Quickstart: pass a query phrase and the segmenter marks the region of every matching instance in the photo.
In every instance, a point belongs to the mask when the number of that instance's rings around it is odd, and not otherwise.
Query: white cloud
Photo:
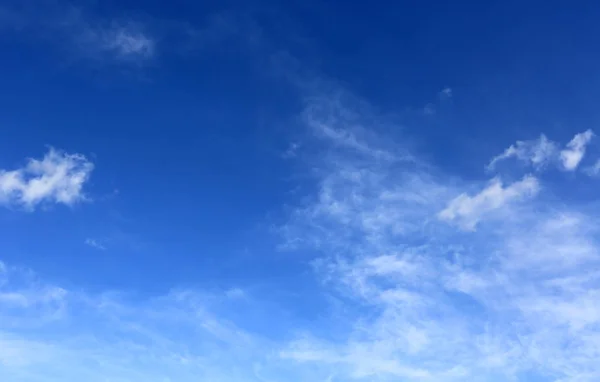
[[[391,357],[382,357],[380,349],[374,348],[363,343],[356,343],[349,345],[347,349],[343,350],[328,347],[328,344],[318,344],[310,339],[302,341],[296,341],[291,344],[289,348],[281,352],[280,356],[285,359],[290,359],[299,362],[316,362],[328,364],[339,367],[341,366],[352,369],[349,375],[352,379],[364,380],[364,379],[389,375],[410,380],[417,380],[428,379],[432,377],[431,373],[427,370],[402,364],[398,359]]]
[[[7,5],[0,7],[0,15],[6,14],[6,22],[4,26],[21,34],[27,34],[60,47],[62,51],[68,50],[73,57],[89,59],[99,62],[118,62],[137,63],[146,61],[154,57],[157,49],[155,39],[148,33],[147,28],[143,24],[131,19],[106,18],[93,13],[88,8],[72,6],[55,2],[46,2],[33,6],[29,6],[28,2],[16,2],[15,4]]]
[[[586,148],[594,134],[590,129],[586,131],[575,135],[573,139],[568,143],[564,149],[560,150],[558,144],[550,140],[543,134],[536,140],[524,141],[518,141],[509,147],[501,154],[493,158],[487,166],[487,170],[494,170],[498,163],[507,159],[514,158],[531,166],[537,170],[543,169],[552,163],[558,164],[563,169],[569,171],[574,171],[578,166],[585,154]]]
[[[101,250],[106,250],[106,247],[99,241],[95,239],[91,238],[87,238],[84,243],[89,246],[96,249]]]
[[[319,138],[324,138],[337,147],[343,149],[348,149],[366,156],[388,161],[401,160],[411,160],[407,153],[399,147],[385,147],[385,142],[364,125],[372,121],[366,121],[361,113],[348,108],[346,104],[351,103],[358,108],[368,107],[345,92],[337,92],[326,97],[320,96],[310,97],[307,102],[307,106],[303,113],[303,119],[309,129]]]
[[[17,337],[0,333],[0,366],[6,369],[15,368],[24,368],[39,362],[48,361],[53,358],[52,353],[58,351],[51,346],[34,341],[27,340]],[[0,376],[3,374],[0,371]]]
[[[423,109],[423,113],[426,115],[434,115],[436,112],[436,110],[433,104],[430,103],[426,105],[425,106]]]
[[[95,54],[95,52],[110,54],[119,59],[148,59],[155,55],[156,47],[155,41],[146,34],[142,32],[140,27],[132,23],[128,23],[120,25],[116,24],[101,28],[95,28],[90,25],[85,25],[82,20],[82,32],[77,41],[82,50],[88,50],[90,54]]]
[[[584,172],[588,175],[592,177],[595,177],[599,175],[600,173],[600,160],[597,160],[593,165],[584,169]]]
[[[499,209],[508,207],[508,204],[528,198],[537,194],[540,188],[538,180],[532,176],[526,176],[520,181],[516,182],[504,187],[500,178],[494,178],[484,190],[473,196],[463,193],[451,201],[446,208],[439,213],[438,217],[443,220],[451,222],[457,222],[463,229],[470,230],[474,230],[481,219],[487,215]]]
[[[452,97],[453,93],[451,88],[447,87],[437,93],[437,98],[436,102],[429,102],[423,107],[421,111],[424,115],[429,116],[434,116],[437,112],[437,106],[440,106],[441,102],[447,101]]]
[[[516,232],[510,234],[505,243],[506,266],[512,268],[528,269],[535,268],[538,272],[547,271],[555,271],[559,269],[565,271],[598,257],[599,253],[596,241],[592,239],[597,230],[593,221],[581,214],[569,213],[558,213],[544,216],[534,217],[521,216],[521,221],[527,219],[527,235]],[[523,230],[521,226],[517,224],[514,229]]]
[[[246,297],[246,295],[245,291],[239,288],[231,288],[226,291],[225,294],[226,297],[232,299],[242,299]]]
[[[560,152],[560,158],[564,169],[568,171],[572,171],[576,169],[581,161],[584,155],[585,155],[586,147],[589,143],[594,135],[590,129],[586,131],[578,134],[567,144],[567,147]]]
[[[122,56],[127,56],[134,55],[146,57],[151,57],[154,53],[155,45],[154,41],[150,40],[147,36],[139,32],[134,32],[124,28],[120,28],[110,32],[106,42],[109,49],[114,49]]]
[[[516,182],[507,184],[496,178],[486,185],[444,176],[439,170],[419,162],[419,157],[409,152],[412,162],[390,162],[349,150],[325,137],[317,135],[327,154],[310,160],[312,174],[316,174],[316,192],[291,214],[282,231],[288,241],[293,238],[295,245],[307,245],[322,255],[314,264],[332,302],[332,313],[324,327],[300,329],[300,334],[283,349],[279,356],[302,365],[312,363],[319,372],[312,380],[325,380],[333,374],[340,380],[462,381],[467,380],[496,381],[534,379],[542,381],[591,382],[600,379],[600,314],[596,308],[600,303],[600,245],[598,231],[600,212],[596,204],[583,201],[558,200],[549,183],[543,196],[534,198],[542,187],[540,179],[529,175]],[[489,164],[492,170],[502,159],[515,158],[538,170],[550,165],[562,166],[559,145],[542,136],[538,140],[518,142]],[[370,137],[354,135],[354,147],[368,147],[372,153],[388,146]],[[358,118],[365,130],[380,119],[367,115]],[[353,124],[337,120],[336,129],[342,137],[346,129],[353,131]],[[320,125],[328,125],[330,117],[320,114],[315,116]],[[576,150],[582,145],[568,144],[567,150]],[[373,130],[385,130],[386,124],[374,126]],[[340,109],[362,110],[341,104]],[[478,230],[465,235],[462,230]]]
[[[301,144],[298,142],[292,142],[290,144],[285,152],[283,152],[282,157],[286,159],[288,159],[296,157],[298,152],[301,148]]]
[[[253,380],[252,366],[265,361],[265,370],[271,370],[268,363],[269,350],[274,346],[261,337],[250,334],[235,324],[232,318],[239,319],[257,309],[246,300],[231,299],[224,296],[195,290],[182,290],[164,295],[133,299],[127,298],[128,293],[88,293],[79,289],[69,291],[43,281],[30,270],[11,268],[7,266],[8,282],[0,286],[0,380],[12,381],[23,380],[36,382],[57,381],[148,381],[152,382],[209,380],[242,381]],[[286,379],[277,377],[277,380],[301,381],[301,379]],[[6,296],[20,296],[17,298],[2,298]]]
[[[27,209],[31,210],[43,203],[53,203],[71,205],[84,200],[83,187],[94,167],[82,154],[68,154],[51,148],[42,159],[29,159],[25,167],[14,170],[0,170],[0,204],[7,206],[21,206]]]
[[[532,166],[537,169],[541,169],[555,159],[558,151],[557,144],[549,140],[543,133],[538,139],[529,141],[517,141],[516,144],[512,145],[501,154],[493,158],[486,168],[492,171],[499,162],[513,157]]]
[[[441,99],[448,99],[452,97],[453,93],[451,88],[447,87],[438,92]]]
[[[541,187],[540,180],[531,176],[507,185],[497,177],[486,185],[440,174],[440,170],[423,163],[386,135],[388,126],[377,116],[346,101],[331,106],[329,96],[312,101],[304,118],[319,149],[309,164],[317,192],[304,196],[302,204],[291,213],[281,232],[296,244],[308,246],[319,258],[314,262],[330,307],[319,310],[317,320],[308,320],[302,313],[277,316],[275,308],[245,307],[252,300],[235,288],[216,295],[186,290],[159,296],[131,299],[108,293],[99,295],[70,291],[40,282],[14,283],[9,266],[0,266],[0,380],[84,380],[93,382],[110,380],[179,381],[212,380],[233,381],[408,381],[497,381],[535,379],[569,382],[590,382],[600,380],[600,286],[598,229],[600,210],[591,203],[532,198]],[[517,144],[506,154],[537,167],[560,158],[552,143],[541,139],[534,144]],[[264,326],[269,340],[245,327]],[[476,231],[466,235],[455,227],[474,230],[484,218],[491,218]],[[281,338],[274,334],[276,325],[284,326]],[[7,184],[22,184],[13,177],[6,177]],[[310,305],[321,296],[308,295]],[[386,139],[371,132],[382,129]]]

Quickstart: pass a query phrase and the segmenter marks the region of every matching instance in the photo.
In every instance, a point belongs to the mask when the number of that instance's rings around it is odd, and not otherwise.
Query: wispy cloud
[[[560,152],[560,158],[562,162],[563,166],[567,171],[571,171],[575,170],[578,166],[582,159],[585,154],[586,148],[593,136],[593,132],[590,130],[585,131],[585,132],[577,134],[567,145],[565,149]]]
[[[231,299],[242,299],[246,297],[246,292],[243,290],[239,288],[230,288],[232,289],[228,289],[225,293],[225,296]]]
[[[453,92],[451,88],[447,87],[437,93],[437,98],[434,102],[430,102],[425,105],[422,110],[422,113],[427,116],[434,116],[437,112],[437,108],[443,104],[446,101],[450,100],[453,96]]]
[[[83,242],[87,245],[93,248],[100,250],[106,250],[106,248],[104,244],[97,240],[92,238],[88,238]]]
[[[425,164],[408,149],[409,161],[381,161],[377,155],[365,155],[391,146],[379,137],[353,135],[352,147],[368,147],[368,150],[352,150],[325,135],[315,135],[327,154],[309,162],[316,177],[317,191],[292,213],[280,232],[295,246],[308,246],[320,254],[314,265],[333,299],[336,313],[326,327],[327,334],[305,330],[279,352],[282,358],[300,365],[319,364],[319,379],[358,380],[405,381],[524,380],[524,375],[546,381],[594,381],[600,378],[598,351],[600,347],[600,315],[595,307],[600,303],[600,274],[593,269],[600,264],[597,206],[558,200],[544,179],[528,175],[517,181],[503,182],[499,176],[487,181],[462,181]],[[566,170],[574,170],[581,160],[591,133],[579,135],[562,150],[543,135],[538,140],[519,142],[491,161],[492,170],[502,160],[514,158],[538,170],[551,163]],[[337,137],[346,137],[356,126],[327,113],[316,115],[310,123],[324,130],[335,127]],[[350,103],[340,103],[339,108],[357,112],[365,130],[394,134],[389,126]]]
[[[83,192],[83,186],[88,179],[93,169],[93,164],[80,154],[67,154],[51,147],[42,159],[29,159],[24,167],[13,170],[0,170],[0,204],[11,207],[22,207],[31,210],[44,203],[52,203],[70,205],[80,202],[85,199]]]
[[[433,104],[429,103],[423,108],[423,113],[426,115],[434,115],[436,112],[435,106]]]
[[[240,50],[259,51],[270,55],[266,48],[268,44],[263,35],[263,31],[252,14],[238,11],[220,11],[206,15],[203,23],[192,23],[183,19],[173,19],[136,12],[135,15],[119,13],[109,15],[99,9],[95,2],[87,2],[75,4],[62,1],[25,1],[0,4],[0,34],[10,33],[10,38],[27,39],[48,44],[60,51],[68,62],[86,60],[94,64],[144,65],[150,63],[166,54],[191,56],[199,52],[203,54],[209,49],[229,49],[233,46]]]
[[[0,14],[4,16],[4,23],[1,32],[11,31],[17,35],[26,36],[50,43],[58,47],[63,51],[70,51],[71,58],[82,58],[89,59],[99,62],[134,62],[139,63],[153,58],[157,51],[155,38],[150,35],[144,24],[127,18],[107,18],[94,14],[93,10],[54,2],[46,2],[39,4],[26,1],[0,7]]]
[[[538,139],[529,141],[517,141],[516,144],[510,146],[501,154],[493,158],[487,167],[489,170],[493,170],[498,163],[509,158],[515,158],[523,162],[531,165],[537,169],[541,169],[550,163],[556,156],[558,152],[558,148],[556,144],[548,139],[543,133]]]
[[[141,31],[139,26],[132,23],[122,24],[122,25],[114,23],[106,27],[93,27],[82,23],[81,27],[81,34],[76,38],[76,42],[83,51],[86,51],[93,55],[100,54],[107,54],[117,59],[124,60],[136,60],[153,58],[156,48],[155,41],[151,39],[148,35]]]
[[[585,154],[587,146],[591,140],[594,134],[590,129],[586,131],[575,135],[562,151],[559,144],[550,140],[543,134],[536,140],[524,141],[518,141],[513,145],[509,146],[503,153],[493,158],[487,166],[487,170],[494,170],[498,163],[511,158],[514,158],[538,170],[544,169],[550,164],[555,164],[567,171],[575,171]]]
[[[451,88],[447,87],[443,89],[438,93],[439,96],[442,100],[451,98],[453,94],[453,92]]]
[[[463,228],[469,230],[474,230],[477,224],[484,215],[488,214],[500,209],[507,209],[511,203],[536,195],[539,190],[539,182],[534,176],[526,176],[522,180],[504,187],[500,178],[494,178],[486,188],[479,193],[473,196],[462,194],[457,197],[450,202],[447,207],[437,215],[440,219],[452,222],[455,221]]]
[[[595,164],[584,169],[584,172],[588,175],[594,177],[599,175],[600,173],[600,160],[598,160],[594,163]]]
[[[192,290],[176,290],[161,296],[138,298],[117,293],[92,294],[79,290],[68,290],[46,283],[29,270],[5,266],[0,276],[0,337],[0,380],[55,381],[108,381],[195,381],[199,379],[235,381],[259,381],[252,373],[253,366],[267,360],[269,344],[266,340],[255,336],[238,327],[230,318],[240,313],[240,309],[248,309],[247,301],[228,297],[231,293],[208,293]]]
[[[357,153],[383,160],[409,159],[404,151],[397,148],[397,152],[384,148],[383,141],[376,146],[370,145],[368,141],[379,139],[365,124],[373,121],[365,121],[361,110],[357,110],[346,107],[345,103],[349,102],[354,104],[356,108],[368,108],[367,104],[361,104],[359,100],[354,100],[352,95],[345,92],[340,91],[329,94],[325,97],[319,94],[308,97],[307,104],[302,116],[306,125],[316,136],[324,138],[337,147],[351,150]]]

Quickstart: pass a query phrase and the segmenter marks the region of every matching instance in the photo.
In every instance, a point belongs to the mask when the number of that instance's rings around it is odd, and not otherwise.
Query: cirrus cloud
[[[493,158],[487,166],[487,170],[494,170],[499,162],[512,158],[514,158],[532,167],[537,170],[541,170],[551,163],[555,163],[561,168],[566,171],[573,171],[577,169],[586,152],[586,148],[595,134],[589,129],[584,132],[576,134],[567,144],[565,148],[560,151],[559,144],[550,140],[542,133],[538,139],[526,141],[518,141],[513,145],[509,146],[503,153]]]
[[[445,174],[420,160],[418,155],[409,151],[403,159],[363,153],[408,152],[402,143],[395,152],[393,131],[378,123],[380,117],[367,114],[354,114],[355,122],[347,125],[337,111],[310,120],[324,132],[335,127],[336,137],[348,137],[357,124],[370,132],[383,131],[384,135],[352,134],[351,151],[333,141],[318,159],[310,162],[318,190],[293,212],[281,231],[285,240],[316,252],[315,268],[333,301],[335,312],[330,318],[327,334],[304,330],[282,350],[279,357],[299,365],[318,365],[321,380],[441,381],[488,380],[592,381],[600,379],[600,316],[596,307],[600,302],[600,275],[593,270],[600,264],[599,219],[596,204],[558,200],[552,185],[539,176],[528,175],[510,183],[497,176],[489,180],[463,180],[452,174]],[[579,134],[563,149],[543,135],[536,141],[519,141],[489,163],[492,170],[500,161],[513,157],[539,170],[551,162],[571,172],[578,167],[592,134],[586,132]],[[366,110],[348,102],[335,105],[342,110]],[[331,141],[330,136],[311,136],[321,143]]]

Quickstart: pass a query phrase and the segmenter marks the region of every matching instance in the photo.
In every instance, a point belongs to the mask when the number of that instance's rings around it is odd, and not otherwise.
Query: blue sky
[[[596,198],[600,169],[597,129],[600,97],[599,5],[594,2],[571,3],[492,1],[455,4],[433,1],[374,2],[260,1],[243,2],[6,0],[0,2],[0,132],[0,381],[92,381],[346,382],[351,381],[530,381],[583,382],[600,380],[600,207]]]

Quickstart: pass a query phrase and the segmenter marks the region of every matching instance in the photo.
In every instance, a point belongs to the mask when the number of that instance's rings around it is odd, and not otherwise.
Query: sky
[[[595,195],[600,181],[600,108],[599,4],[595,2],[439,1],[358,2],[316,1],[0,0],[0,321],[0,380],[14,382],[202,382],[429,382],[484,381],[583,382],[600,380],[600,205]]]

